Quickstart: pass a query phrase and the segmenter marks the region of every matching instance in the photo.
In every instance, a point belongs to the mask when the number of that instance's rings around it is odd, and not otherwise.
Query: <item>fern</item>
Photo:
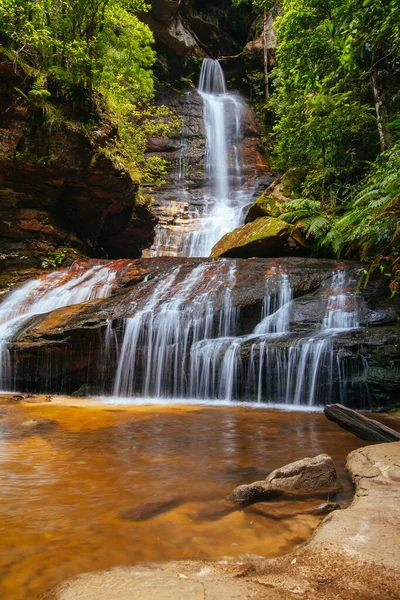
[[[312,237],[319,245],[332,226],[332,217],[324,209],[321,202],[309,199],[304,199],[300,198],[291,201],[286,204],[287,212],[281,215],[281,219],[286,222],[295,224],[296,228],[300,229],[306,238]]]
[[[384,271],[392,270],[392,278],[391,289],[394,294],[399,290],[400,284],[399,252],[400,232],[400,141],[398,141],[391,150],[382,155],[381,160],[372,166],[372,172],[361,185],[355,195],[347,213],[335,223],[335,230],[344,238],[343,247],[347,247],[347,253],[351,250],[357,250],[362,259],[368,261],[369,265],[364,274],[364,286],[368,282],[370,275],[378,268]]]

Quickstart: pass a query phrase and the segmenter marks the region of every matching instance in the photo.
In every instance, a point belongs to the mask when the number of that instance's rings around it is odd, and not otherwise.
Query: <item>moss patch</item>
[[[301,192],[300,184],[302,177],[301,171],[293,168],[288,171],[265,190],[254,202],[250,207],[246,219],[246,223],[250,222],[262,217],[278,217],[285,212],[285,204],[291,200],[300,196]]]
[[[245,225],[224,236],[216,245],[213,249],[211,256],[216,257],[226,256],[235,257],[268,256],[283,256],[297,253],[299,246],[296,241],[291,238],[292,226],[279,219],[271,217],[263,217]]]

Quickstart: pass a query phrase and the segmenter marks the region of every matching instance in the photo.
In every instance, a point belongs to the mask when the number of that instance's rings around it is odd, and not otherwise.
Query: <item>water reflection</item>
[[[334,458],[345,486],[338,498],[340,502],[351,497],[351,485],[345,478],[344,459],[347,453],[363,443],[329,423],[320,413],[293,413],[234,407],[134,407],[122,409],[88,406],[79,408],[54,404],[0,407],[0,525],[1,529],[0,564],[1,572],[0,597],[9,600],[32,598],[64,579],[82,572],[149,560],[234,557],[246,553],[273,556],[286,552],[308,538],[320,519],[306,512],[327,498],[310,498],[297,501],[283,500],[233,512],[224,499],[236,485],[265,477],[272,469],[305,456],[326,452]]]

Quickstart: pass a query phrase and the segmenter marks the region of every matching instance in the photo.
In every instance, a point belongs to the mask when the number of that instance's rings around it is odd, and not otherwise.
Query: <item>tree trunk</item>
[[[381,148],[382,152],[390,149],[393,144],[393,139],[389,127],[389,119],[387,107],[385,101],[385,96],[383,88],[379,81],[379,75],[375,63],[375,56],[373,53],[373,65],[370,72],[370,80],[374,96],[378,130],[379,134]]]
[[[324,409],[325,416],[330,420],[335,422],[344,429],[352,433],[357,437],[364,440],[380,443],[400,441],[400,433],[376,421],[363,416],[355,411],[339,404],[326,405]]]
[[[264,59],[264,73],[265,93],[265,97],[268,102],[270,96],[269,87],[269,80],[268,59],[267,36],[268,13],[266,9],[264,9],[264,14],[263,37]]]

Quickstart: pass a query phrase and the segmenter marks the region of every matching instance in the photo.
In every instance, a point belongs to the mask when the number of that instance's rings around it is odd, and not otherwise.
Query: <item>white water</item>
[[[263,302],[261,320],[252,334],[240,337],[223,337],[216,339],[204,340],[191,347],[191,396],[197,398],[215,398],[229,400],[242,397],[254,399],[258,402],[272,401],[298,406],[302,405],[315,406],[331,401],[335,388],[341,400],[345,404],[347,380],[352,378],[352,373],[345,373],[334,348],[333,339],[339,333],[359,327],[359,312],[356,307],[354,292],[345,290],[349,285],[344,270],[332,273],[332,286],[327,299],[326,311],[314,335],[292,339],[290,330],[293,296],[287,275],[282,274],[279,296],[270,296],[268,289],[268,278],[266,284],[266,295]],[[368,405],[367,386],[360,382],[362,388]],[[242,354],[249,351],[249,358],[243,361]]]
[[[334,349],[333,338],[339,333],[355,329],[360,326],[359,314],[353,289],[355,284],[347,280],[345,270],[332,273],[332,286],[327,302],[326,310],[319,330],[312,336],[300,339],[286,347],[281,348],[268,344],[268,340],[253,345],[249,371],[257,369],[252,364],[258,351],[258,381],[257,398],[259,402],[265,394],[294,405],[307,405],[324,404],[332,400],[334,377],[340,382],[340,400],[345,403],[344,386],[347,379],[342,371],[341,364]],[[255,329],[255,333],[268,333],[263,324],[271,322],[279,323],[280,313],[287,314],[290,309],[290,294],[282,285],[281,297],[287,301],[272,317],[267,318]],[[277,325],[275,332],[282,335],[289,332],[288,327]],[[275,370],[273,383],[267,375]]]
[[[150,284],[143,281],[143,293],[136,298],[136,312],[132,318],[125,318],[122,337],[120,320],[109,321],[105,331],[102,360],[109,366],[104,386],[99,371],[98,384],[116,397],[175,399],[201,401],[233,401],[240,400],[313,407],[337,399],[344,403],[353,385],[352,365],[340,360],[335,350],[335,336],[360,326],[358,300],[354,294],[354,281],[348,281],[345,271],[335,271],[325,297],[326,308],[312,334],[301,336],[290,330],[294,303],[289,275],[272,270],[265,274],[265,292],[258,323],[251,334],[240,335],[240,310],[235,307],[236,279],[236,261],[232,260],[204,261],[191,269],[186,265],[177,267],[165,275],[161,273]],[[12,358],[7,346],[28,326],[32,317],[66,306],[109,295],[113,288],[116,267],[111,264],[87,267],[76,265],[68,270],[54,272],[38,280],[28,282],[7,297],[0,307],[0,327],[1,389],[15,389]],[[367,386],[362,381],[363,363],[355,369],[358,387],[368,400]],[[50,371],[49,380],[45,382],[46,389],[52,390]],[[106,380],[113,382],[111,390]]]
[[[175,256],[208,257],[214,245],[227,233],[244,223],[245,208],[251,202],[252,192],[245,190],[242,169],[243,116],[245,105],[239,96],[228,92],[222,69],[218,61],[210,59],[204,59],[200,76],[198,91],[201,97],[203,106],[203,128],[206,143],[204,157],[204,181],[201,193],[193,196],[186,189],[187,165],[186,161],[187,143],[184,124],[178,162],[178,179],[176,192],[171,200],[165,204],[163,211],[169,216],[165,223],[163,213],[157,229],[154,244],[147,254],[152,257],[170,255]],[[198,169],[198,165],[191,165],[192,169]],[[182,110],[185,114],[186,104]]]
[[[143,396],[166,397],[170,396],[181,397],[187,395],[191,385],[188,381],[188,367],[190,348],[205,339],[235,334],[238,311],[233,308],[231,292],[235,282],[235,262],[221,261],[217,267],[217,275],[210,278],[208,263],[195,267],[183,281],[178,280],[179,267],[166,277],[161,277],[144,309],[138,311],[133,318],[126,319],[123,341],[119,355],[113,394],[117,396],[130,396],[140,392]],[[211,294],[221,289],[225,289],[224,304],[219,314],[215,311]],[[208,281],[210,291],[199,295],[197,291],[200,284]]]
[[[9,390],[13,388],[13,373],[10,354],[7,345],[10,340],[16,337],[33,316],[49,312],[62,307],[108,296],[111,292],[115,275],[107,266],[97,265],[90,268],[76,264],[69,270],[58,270],[36,280],[30,280],[8,295],[0,305],[0,390]]]
[[[240,145],[242,141],[242,121],[244,106],[242,100],[237,96],[227,92],[223,71],[218,61],[206,58],[203,63],[198,91],[203,99],[203,117],[206,140],[205,173],[208,189],[205,208],[198,219],[198,229],[188,234],[183,250],[183,256],[209,256],[214,245],[226,234],[242,224],[244,216],[243,209],[249,202],[249,196],[242,188],[243,182],[241,167]]]

